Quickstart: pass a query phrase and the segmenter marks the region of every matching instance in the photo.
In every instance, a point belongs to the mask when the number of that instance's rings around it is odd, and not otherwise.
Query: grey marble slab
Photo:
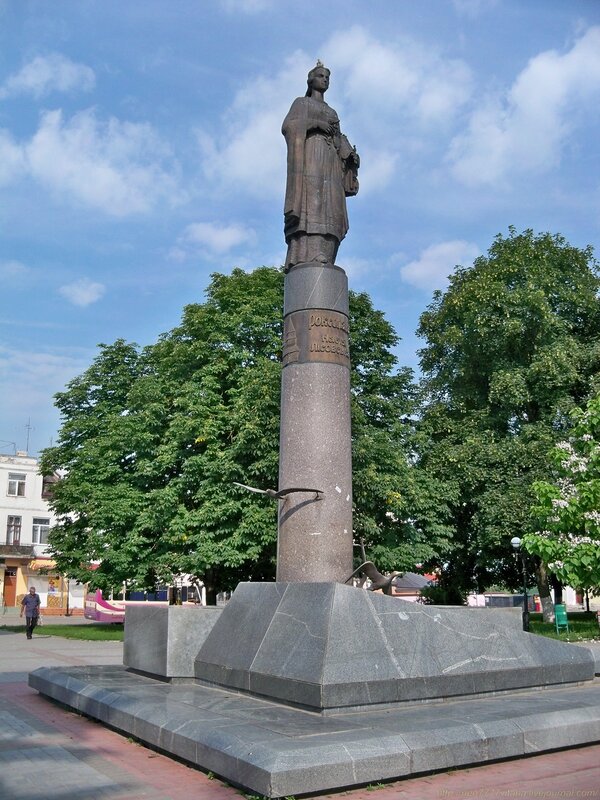
[[[194,662],[199,650],[222,611],[222,607],[184,606],[155,606],[151,604],[136,606],[129,606],[126,611],[123,662],[127,667],[166,678],[194,678]]]
[[[477,694],[584,681],[594,678],[595,662],[590,651],[522,631],[519,609],[425,606],[335,583],[240,584],[198,653],[195,663],[197,679],[315,709],[332,709]]]
[[[199,657],[196,658],[196,676],[208,680],[217,682],[220,675],[225,679],[228,673],[233,679],[231,684],[236,685],[235,676],[249,670],[253,659],[265,637],[273,615],[279,604],[286,586],[272,583],[262,584],[240,584],[224,610],[228,612],[224,617],[221,613],[218,632],[214,633],[214,625],[200,649],[201,653],[202,674],[198,674]],[[260,598],[261,608],[257,609],[253,607],[256,594],[252,587],[261,585]]]
[[[284,301],[284,316],[298,310],[311,309],[325,309],[334,310],[349,316],[348,291],[348,282],[345,272],[338,266],[324,266],[313,263],[295,266],[286,277]]]
[[[594,681],[576,687],[526,691],[466,699],[405,705],[325,715],[202,685],[167,683],[116,667],[76,668],[50,667],[30,673],[29,684],[43,694],[106,723],[253,792],[272,797],[324,791],[405,776],[600,741],[600,682]]]

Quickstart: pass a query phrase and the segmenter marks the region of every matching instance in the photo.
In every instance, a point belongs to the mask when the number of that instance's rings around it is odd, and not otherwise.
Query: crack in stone
[[[358,780],[356,772],[356,764],[354,758],[346,746],[342,745],[343,750],[344,750],[350,759],[352,767],[352,774],[354,783],[358,783]]]
[[[305,627],[306,631],[311,637],[311,638],[324,640],[324,636],[312,633],[307,622],[298,619],[291,614],[281,611],[277,611],[275,615],[280,615],[291,619]]]
[[[318,287],[322,279],[324,273],[324,269],[321,269],[315,281],[312,289],[305,303],[304,309],[308,309],[311,308],[310,303],[314,294]]]
[[[506,658],[498,657],[494,657],[486,655],[482,655],[474,658],[469,658],[447,667],[442,670],[442,673],[446,673],[466,665],[482,661],[495,662],[503,662],[520,660],[516,657],[510,657]]]
[[[388,653],[396,669],[399,676],[403,678],[408,677],[401,668],[400,664],[394,653],[392,648],[387,638],[387,636],[380,617],[374,607],[373,603],[369,597],[369,607],[376,625],[378,627],[384,646]]]
[[[540,751],[540,748],[538,747],[532,742],[525,737],[524,738],[524,743],[525,747],[530,748],[530,750],[532,750],[536,752]]]

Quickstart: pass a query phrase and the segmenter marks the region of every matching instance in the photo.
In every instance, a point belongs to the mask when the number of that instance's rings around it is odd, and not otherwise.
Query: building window
[[[23,497],[25,496],[26,474],[18,473],[9,473],[8,488],[8,496]]]
[[[42,489],[42,499],[48,500],[52,499],[54,487],[57,482],[58,478],[54,475],[48,476],[43,476]]]
[[[33,518],[32,541],[35,544],[47,544],[50,521],[48,518]]]
[[[21,525],[22,518],[19,516],[15,516],[9,515],[7,519],[7,528],[6,543],[9,545],[17,545],[20,543]]]

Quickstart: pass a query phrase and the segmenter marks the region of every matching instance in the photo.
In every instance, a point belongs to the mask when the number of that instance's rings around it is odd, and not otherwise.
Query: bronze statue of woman
[[[314,262],[333,265],[341,241],[349,230],[345,198],[358,192],[357,172],[359,165],[359,155],[341,132],[338,115],[323,99],[329,85],[330,71],[319,61],[308,75],[306,96],[295,100],[283,123],[282,132],[287,142],[287,181],[284,214],[284,231],[288,249],[285,266],[286,272],[296,264]]]

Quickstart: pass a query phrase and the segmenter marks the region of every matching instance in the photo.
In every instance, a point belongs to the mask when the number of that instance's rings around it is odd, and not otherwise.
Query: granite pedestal
[[[522,631],[520,609],[503,609],[427,606],[334,583],[241,583],[209,634],[196,657],[195,677],[229,689],[240,690],[294,704],[315,711],[440,698],[593,680],[596,665],[590,651]]]
[[[600,741],[600,684],[590,682],[578,687],[520,691],[464,700],[403,705],[322,716],[246,695],[192,683],[167,683],[129,672],[122,667],[41,668],[30,674],[29,684],[41,693],[161,750],[210,771],[251,792],[269,797],[283,797],[378,782],[383,780],[532,754]]]
[[[519,610],[423,606],[337,584],[241,584],[207,635],[195,660],[196,679],[183,682],[150,677],[121,667],[42,668],[30,674],[30,685],[45,695],[251,791],[272,797],[321,791],[600,741],[600,682],[594,679],[595,661],[589,650],[522,632]]]
[[[151,604],[136,606],[128,606],[125,615],[125,633],[123,662],[126,667],[165,678],[194,678],[194,660],[200,648],[222,611],[222,607],[182,606],[156,606]]]

